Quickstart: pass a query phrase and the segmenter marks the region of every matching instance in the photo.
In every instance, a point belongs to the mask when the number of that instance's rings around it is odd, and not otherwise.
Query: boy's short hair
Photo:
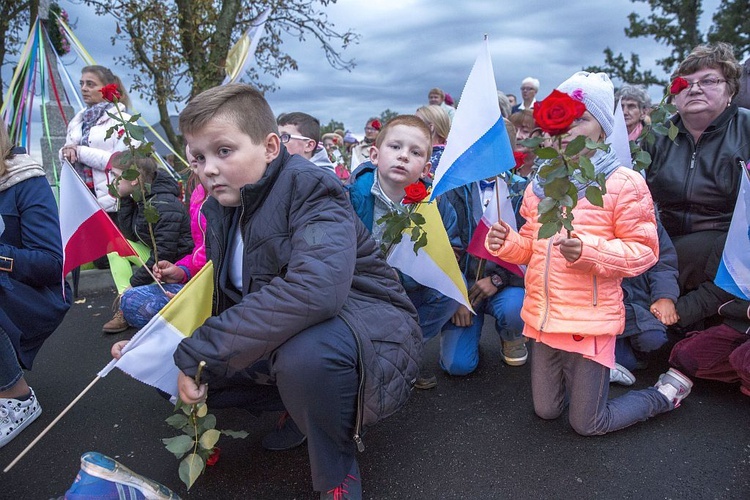
[[[182,134],[195,134],[204,128],[208,122],[215,118],[221,118],[229,121],[251,138],[252,142],[256,144],[261,144],[269,133],[279,133],[275,117],[269,105],[261,93],[250,85],[242,84],[229,84],[208,89],[192,99],[181,113],[179,119],[179,127]]]
[[[124,171],[134,166],[139,172],[144,182],[150,183],[154,180],[158,166],[155,160],[151,157],[140,157],[133,159],[128,152],[115,152],[110,158],[108,166]]]
[[[427,155],[427,161],[429,161],[432,150],[432,140],[430,128],[422,119],[415,115],[400,115],[388,121],[378,135],[375,141],[375,147],[380,148],[391,128],[400,125],[417,128],[422,131],[425,137],[427,147],[426,151]]]
[[[320,123],[318,119],[308,114],[301,112],[292,112],[279,115],[277,122],[277,126],[291,125],[295,126],[301,135],[316,141],[316,146],[320,141]]]

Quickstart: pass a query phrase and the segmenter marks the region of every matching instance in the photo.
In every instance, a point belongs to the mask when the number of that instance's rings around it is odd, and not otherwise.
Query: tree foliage
[[[382,112],[381,113],[379,117],[381,122],[384,124],[388,123],[389,121],[399,115],[400,113],[394,111],[388,108]]]
[[[97,14],[112,16],[117,22],[117,31],[111,37],[111,43],[125,43],[129,51],[117,60],[135,71],[132,91],[138,92],[149,102],[156,103],[160,116],[160,121],[170,143],[177,149],[181,148],[181,142],[169,119],[169,104],[185,102],[202,91],[222,83],[226,58],[230,47],[270,4],[272,8],[255,55],[255,62],[244,79],[264,91],[276,89],[275,84],[261,82],[261,75],[276,79],[288,70],[297,70],[297,62],[282,50],[285,35],[290,35],[301,42],[312,39],[320,44],[330,64],[337,69],[350,70],[355,63],[343,58],[341,52],[358,39],[357,35],[350,31],[340,32],[329,22],[323,8],[337,0],[173,0],[83,0],[86,4],[94,7]]]
[[[27,0],[0,0],[0,67],[16,63],[8,58],[18,54],[25,38],[25,35],[29,25],[29,16],[30,2]],[[6,83],[2,78],[2,72],[0,72],[0,105],[2,105]]]
[[[694,47],[703,43],[723,41],[733,44],[736,56],[740,59],[750,48],[750,17],[746,14],[750,8],[749,0],[723,0],[713,16],[714,24],[706,34],[700,32],[699,23],[703,10],[701,0],[630,0],[634,3],[647,3],[651,11],[650,15],[643,17],[634,12],[628,16],[629,26],[624,29],[627,38],[651,37],[657,42],[670,48],[670,55],[655,61],[668,76]],[[645,85],[666,84],[666,80],[660,80],[650,71],[639,71],[640,60],[638,55],[631,53],[629,61],[621,54],[615,55],[609,47],[604,50],[605,58],[605,66],[594,66],[586,69],[593,71],[605,71],[613,77],[628,83]]]
[[[328,133],[332,133],[338,129],[345,130],[345,126],[343,122],[341,122],[331,119],[328,124],[321,126],[321,135]]]

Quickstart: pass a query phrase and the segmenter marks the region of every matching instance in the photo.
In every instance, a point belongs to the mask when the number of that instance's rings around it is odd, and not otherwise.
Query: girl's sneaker
[[[681,403],[690,393],[693,383],[689,378],[674,368],[670,368],[666,373],[660,375],[658,380],[654,387],[671,402],[674,404],[673,408],[677,408]]]
[[[30,395],[26,400],[21,400],[10,398],[0,398],[0,448],[9,442],[31,423],[41,414],[42,410],[40,406],[33,390]]]
[[[81,456],[81,468],[72,486],[65,494],[65,500],[118,500],[122,499],[137,500],[145,499],[152,500],[180,500],[176,494],[164,486],[132,471],[118,462],[100,453],[94,452],[87,452]]]

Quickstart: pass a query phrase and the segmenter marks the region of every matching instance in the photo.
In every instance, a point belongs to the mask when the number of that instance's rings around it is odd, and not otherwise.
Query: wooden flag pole
[[[68,411],[101,379],[100,375],[93,379],[93,380],[59,415],[20,453],[2,472],[6,473],[13,467],[50,431],[53,426],[57,424]]]

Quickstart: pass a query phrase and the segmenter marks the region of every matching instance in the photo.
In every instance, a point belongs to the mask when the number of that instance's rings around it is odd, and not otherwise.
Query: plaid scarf
[[[82,137],[80,145],[89,145],[89,135],[92,128],[113,105],[112,103],[104,101],[87,108],[83,113],[82,118]],[[91,167],[79,161],[72,166],[89,188],[94,188],[93,176],[93,172]]]

